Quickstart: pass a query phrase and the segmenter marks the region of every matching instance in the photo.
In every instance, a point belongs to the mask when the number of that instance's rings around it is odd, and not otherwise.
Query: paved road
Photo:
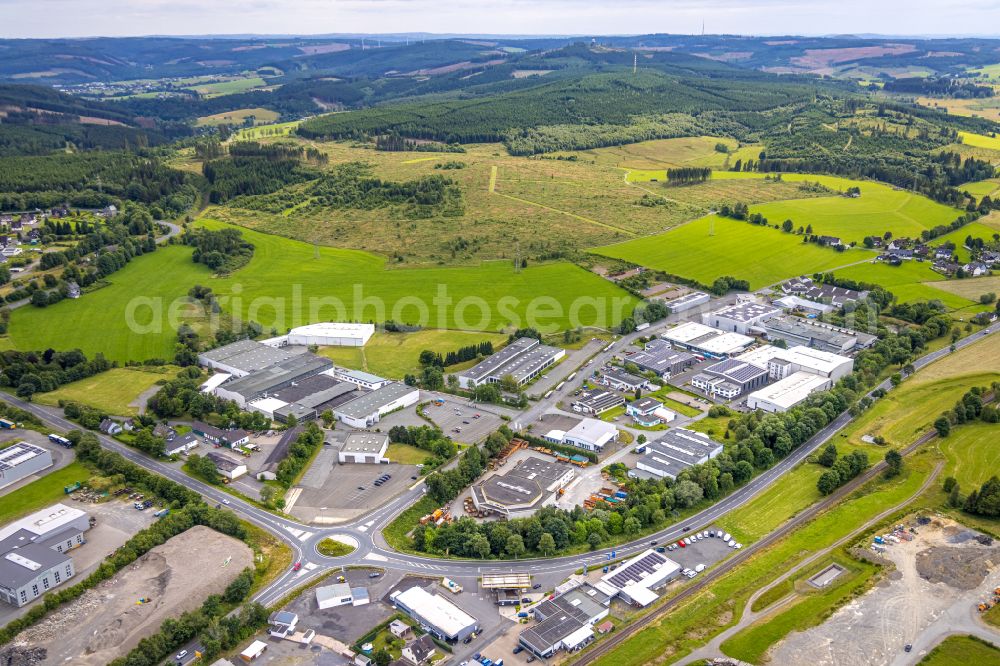
[[[390,567],[395,570],[426,575],[467,576],[483,573],[522,570],[527,566],[536,574],[569,574],[585,564],[589,567],[603,565],[613,549],[607,548],[582,555],[533,560],[528,566],[525,562],[489,562],[469,560],[447,560],[393,551],[384,540],[380,532],[396,515],[422,497],[425,490],[422,480],[382,507],[346,523],[332,527],[319,527],[303,524],[288,516],[273,514],[190,477],[178,470],[148,457],[106,436],[97,434],[103,446],[119,453],[132,462],[197,491],[213,503],[226,502],[245,519],[278,536],[292,548],[294,560],[303,563],[299,571],[287,571],[258,593],[254,600],[270,604],[333,567],[351,564]],[[643,539],[614,547],[617,557],[631,555],[646,549],[650,540],[666,543],[718,520],[731,511],[741,507],[768,488],[784,474],[804,460],[850,422],[851,418],[845,411],[812,438],[774,466],[714,505],[690,517],[681,524],[673,525]],[[11,396],[4,396],[5,400],[34,414],[54,428],[68,430],[78,427],[63,417],[58,409],[26,402]],[[333,559],[322,555],[315,549],[320,540],[335,535],[358,543],[357,549],[348,556]],[[960,348],[1000,330],[999,322],[955,344]],[[917,370],[950,353],[948,347],[913,361]],[[619,350],[641,334],[626,336],[613,345]],[[891,390],[891,384],[887,379],[876,388]],[[536,404],[527,413],[540,413],[543,408]],[[610,359],[613,349],[599,354]]]

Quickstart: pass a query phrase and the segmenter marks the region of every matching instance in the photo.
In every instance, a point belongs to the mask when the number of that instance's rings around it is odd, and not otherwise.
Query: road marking
[[[287,525],[285,529],[289,532],[294,536],[298,538],[299,536],[303,534],[303,530],[298,529]]]
[[[363,525],[361,526],[357,527],[358,531],[365,532],[369,529],[369,525]]]
[[[307,532],[303,532],[301,535],[297,535],[297,538],[301,541],[305,541],[309,538],[315,533],[308,531]]]
[[[383,562],[388,561],[387,557],[380,554],[374,553],[366,553],[363,558],[364,559]]]

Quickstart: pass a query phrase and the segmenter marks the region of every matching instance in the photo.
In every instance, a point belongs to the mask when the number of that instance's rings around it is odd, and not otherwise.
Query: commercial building
[[[595,390],[589,392],[583,393],[577,400],[572,403],[572,408],[575,412],[597,416],[605,412],[625,404],[624,398],[613,391],[607,390]]]
[[[420,586],[401,591],[395,591],[390,594],[390,599],[394,605],[417,621],[425,631],[444,641],[454,642],[463,640],[479,629],[478,621],[467,613],[439,595],[430,593]]]
[[[694,355],[685,351],[674,349],[670,343],[661,339],[654,339],[647,344],[643,350],[628,357],[628,362],[632,363],[645,372],[651,372],[664,379],[668,379],[690,367],[696,362]]]
[[[487,383],[497,383],[504,377],[509,376],[520,386],[530,381],[544,370],[565,356],[565,350],[541,344],[536,338],[518,338],[471,368],[458,374],[459,383],[462,388],[470,388]]]
[[[215,390],[215,396],[236,402],[241,408],[246,408],[248,404],[292,385],[297,382],[313,376],[333,367],[333,362],[329,359],[308,353],[298,355],[265,368],[230,380],[218,386]]]
[[[165,452],[167,456],[184,454],[193,449],[199,446],[200,442],[198,438],[192,431],[183,435],[175,436],[165,442]]]
[[[356,370],[351,370],[340,368],[335,368],[325,373],[342,382],[348,382],[365,389],[373,390],[381,388],[393,382],[392,381],[370,373]]]
[[[386,434],[370,432],[351,433],[345,441],[338,454],[338,460],[341,464],[352,463],[367,463],[374,464],[386,463],[390,462],[385,456],[389,443],[389,438]]]
[[[827,377],[804,371],[799,371],[791,374],[765,388],[750,394],[747,399],[747,406],[752,409],[760,409],[764,411],[778,413],[785,412],[803,401],[812,393],[828,389],[832,386],[832,381]]]
[[[205,455],[215,466],[218,473],[229,480],[234,480],[248,473],[247,466],[242,462],[230,456],[214,451],[210,451]]]
[[[798,296],[810,300],[834,305],[839,308],[867,297],[868,291],[859,291],[815,282],[809,277],[803,276],[786,281],[781,286],[782,293]]]
[[[534,615],[537,623],[521,632],[518,639],[519,644],[538,657],[547,658],[562,650],[572,651],[581,649],[594,639],[593,625],[608,615],[609,611],[610,596],[593,586],[584,584],[542,602],[534,607]]]
[[[238,447],[249,442],[249,433],[242,429],[221,429],[199,421],[195,421],[192,425],[192,431],[214,445],[232,448]]]
[[[52,466],[53,462],[51,452],[44,448],[25,442],[18,442],[8,447],[0,450],[0,488],[7,486]]]
[[[676,478],[680,472],[694,465],[704,463],[720,454],[724,447],[705,434],[681,428],[675,428],[666,432],[659,438],[640,445],[636,450],[644,455],[636,462],[636,470],[657,477]],[[634,476],[645,476],[633,470],[630,474]]]
[[[627,561],[614,571],[605,574],[595,587],[613,597],[617,596],[627,603],[639,606],[646,606],[658,599],[655,590],[665,585],[679,574],[681,568],[679,564],[652,549],[648,549]]]
[[[764,325],[768,341],[784,340],[788,346],[805,346],[832,353],[842,354],[872,346],[878,340],[876,336],[818,321],[791,316],[785,315],[770,319]]]
[[[270,419],[286,423],[291,415],[298,421],[306,421],[314,419],[326,409],[331,409],[356,397],[357,385],[348,382],[340,381],[329,375],[322,373],[295,382],[247,405],[249,409],[260,412]]]
[[[293,328],[285,335],[262,341],[262,343],[275,347],[281,347],[290,345],[299,346],[350,346],[357,347],[364,346],[375,332],[375,326],[371,324],[366,324],[331,322],[323,322]]]
[[[290,350],[280,349],[252,340],[241,340],[236,342],[199,354],[199,364],[205,367],[229,374],[238,378],[267,368],[290,359],[300,354],[299,350]]]
[[[822,315],[829,314],[836,311],[838,308],[832,305],[810,300],[794,295],[788,295],[774,300],[775,305],[787,311],[799,311],[813,315]]]
[[[84,533],[90,528],[90,517],[82,510],[61,504],[56,504],[9,524],[0,530],[0,599],[18,607],[23,606],[65,582],[76,574],[73,564],[66,552],[85,543]]]
[[[275,611],[268,617],[269,633],[271,637],[283,639],[294,633],[299,620],[298,614],[287,611]]]
[[[665,301],[665,305],[674,313],[678,313],[709,303],[710,299],[709,294],[703,292],[695,291],[667,301]]]
[[[734,358],[729,358],[721,361],[705,368],[691,379],[691,384],[708,395],[730,400],[748,391],[754,390],[765,384],[768,380],[768,369]]]
[[[554,504],[558,494],[575,476],[575,469],[569,464],[547,461],[535,456],[530,456],[519,462],[515,467],[503,474],[494,474],[473,486],[470,493],[477,510],[493,512],[508,518],[528,517],[544,506]]]
[[[618,429],[612,424],[597,419],[585,418],[563,434],[562,443],[571,446],[591,451],[598,452],[602,451],[605,445],[617,440],[619,433]]]
[[[676,414],[665,408],[661,402],[649,397],[644,397],[626,404],[626,413],[631,416],[636,423],[643,426],[651,427],[672,421],[676,418]]]
[[[662,336],[674,346],[708,358],[726,358],[741,353],[754,342],[753,338],[736,332],[725,332],[697,322],[685,322],[666,331]]]
[[[370,600],[367,589],[360,587],[352,589],[348,583],[339,583],[331,585],[319,587],[315,590],[315,594],[318,607],[321,610],[347,605],[358,606],[367,604]]]
[[[355,428],[369,428],[379,421],[381,417],[391,412],[417,403],[419,399],[419,389],[397,382],[392,382],[372,391],[368,392],[333,409],[334,416],[339,420]]]
[[[711,313],[707,313],[702,316],[702,322],[707,325],[728,332],[739,333],[745,335],[751,333],[753,329],[767,319],[781,313],[781,309],[770,304],[751,301],[746,301],[731,305]]]
[[[780,350],[768,363],[769,376],[774,379],[782,379],[798,372],[805,372],[827,378],[833,383],[852,372],[854,361],[849,357],[802,346],[797,346],[784,350]]]
[[[601,378],[598,381],[602,384],[614,390],[626,392],[633,392],[639,389],[645,388],[648,384],[647,379],[629,373],[617,368],[604,368]]]

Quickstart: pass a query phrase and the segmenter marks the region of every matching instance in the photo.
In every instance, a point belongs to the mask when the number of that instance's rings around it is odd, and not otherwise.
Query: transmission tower
[[[522,263],[521,259],[520,244],[519,240],[518,240],[515,247],[514,270],[515,274],[520,273]]]

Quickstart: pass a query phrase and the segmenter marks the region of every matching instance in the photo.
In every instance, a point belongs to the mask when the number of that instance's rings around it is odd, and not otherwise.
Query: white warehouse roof
[[[375,326],[371,324],[332,322],[322,322],[293,328],[288,332],[289,343],[298,344],[295,339],[347,339],[357,341],[359,345],[364,345],[375,332]]]
[[[718,329],[693,321],[689,321],[678,325],[666,331],[662,336],[666,339],[676,341],[683,343],[688,343],[693,340],[702,336],[721,333]]]
[[[9,524],[0,530],[0,541],[23,529],[40,536],[56,531],[78,519],[87,515],[83,510],[58,503],[36,512]]]
[[[564,433],[563,438],[570,438],[583,441],[591,442],[598,446],[602,446],[609,441],[618,436],[618,430],[613,424],[593,418],[584,418],[583,420],[568,431]]]
[[[831,381],[827,377],[800,370],[767,387],[749,394],[747,403],[750,408],[760,408],[766,411],[773,411],[784,412],[806,399],[811,393],[826,389],[831,385]]]
[[[469,615],[452,603],[438,595],[429,593],[421,587],[417,586],[391,595],[393,602],[397,601],[421,616],[425,620],[431,623],[444,634],[451,636],[455,636],[468,627],[476,624],[476,619]]]

